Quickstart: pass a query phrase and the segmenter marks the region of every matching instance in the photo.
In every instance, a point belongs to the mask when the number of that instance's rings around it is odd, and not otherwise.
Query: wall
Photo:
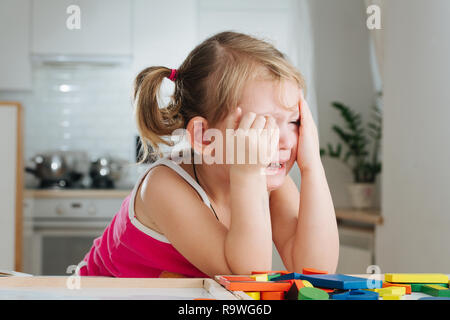
[[[363,1],[347,0],[310,0],[314,35],[316,80],[316,89],[319,125],[319,135],[321,146],[325,147],[329,142],[334,144],[339,141],[335,134],[330,128],[335,124],[343,124],[340,115],[331,106],[331,101],[339,101],[351,107],[356,111],[361,113],[365,120],[369,114],[369,108],[374,104],[375,98],[371,70],[369,46],[369,33],[366,26],[366,8]],[[340,207],[349,207],[350,203],[346,185],[352,182],[352,178],[350,170],[338,160],[323,157],[323,163],[327,176],[335,206]]]
[[[448,228],[450,224],[450,193],[450,150],[449,145],[450,127],[448,123],[450,116],[450,92],[447,87],[450,82],[450,20],[448,16],[450,9],[450,2],[446,0],[425,1],[411,0],[388,1],[386,5],[387,19],[385,29],[385,86],[384,107],[385,111],[383,160],[384,166],[382,202],[385,225],[380,229],[377,239],[377,250],[378,262],[383,272],[450,272],[450,256],[448,246]]]

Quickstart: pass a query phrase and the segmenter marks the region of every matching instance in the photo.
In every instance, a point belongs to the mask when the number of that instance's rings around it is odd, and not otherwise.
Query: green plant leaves
[[[327,149],[320,149],[321,156],[327,155],[333,158],[338,158],[351,168],[355,182],[374,182],[377,176],[381,171],[381,164],[378,160],[379,147],[382,133],[382,115],[380,109],[376,106],[371,107],[371,120],[367,125],[367,129],[363,126],[361,114],[355,112],[349,107],[340,102],[332,102],[331,106],[337,110],[343,119],[345,124],[344,128],[338,125],[333,125],[332,129],[343,143],[338,143],[335,148],[331,143],[327,143]],[[368,160],[370,153],[368,149],[369,145],[373,147],[372,154],[372,158]],[[344,144],[347,150],[343,156],[342,147]]]

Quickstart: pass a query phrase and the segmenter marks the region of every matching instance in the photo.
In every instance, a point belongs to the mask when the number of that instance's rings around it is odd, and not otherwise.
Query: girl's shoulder
[[[201,194],[204,192],[191,175],[191,173],[188,166],[181,164],[180,165],[170,160],[166,160],[160,164],[150,168],[145,175],[141,182],[136,195],[136,201],[141,201],[142,205],[147,208],[153,208],[155,211],[162,207],[166,207],[168,201],[172,205],[189,205],[192,201],[199,202],[205,202]],[[152,210],[145,210],[148,212]]]

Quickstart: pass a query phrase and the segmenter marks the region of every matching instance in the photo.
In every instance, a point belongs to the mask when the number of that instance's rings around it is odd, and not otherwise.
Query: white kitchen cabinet
[[[359,229],[357,228],[345,227],[341,225],[339,229],[340,244],[339,261],[336,273],[353,274],[362,274],[366,273],[368,267],[375,264],[374,257],[374,238],[375,234],[366,230]]]
[[[31,5],[30,0],[2,0],[0,3],[0,42],[1,46],[0,53],[0,90],[26,90],[31,88],[31,65],[29,57],[30,19],[30,9]]]
[[[131,55],[131,42],[132,0],[80,0],[76,1],[68,0],[34,0],[32,4],[32,41],[31,49],[33,54],[76,55]],[[66,22],[73,22],[75,11],[67,11],[70,5],[77,5],[79,9],[79,28],[70,29]]]
[[[103,232],[123,203],[123,196],[119,196],[115,190],[100,191],[96,190],[43,190],[27,190],[26,195],[24,218],[24,262],[24,271],[36,275],[69,275],[71,271],[84,257],[90,249],[95,238],[101,236]],[[103,197],[95,196],[103,192]]]
[[[133,71],[136,73],[149,66],[161,65],[170,68],[178,68],[197,43],[197,1],[193,0],[178,0],[170,1],[148,0],[134,0],[133,29]]]

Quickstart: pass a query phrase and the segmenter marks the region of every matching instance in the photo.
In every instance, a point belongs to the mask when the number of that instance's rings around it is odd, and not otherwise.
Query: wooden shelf
[[[353,222],[369,224],[376,225],[383,225],[383,218],[381,215],[380,209],[374,209],[362,210],[347,208],[336,208],[335,211],[337,219]]]

